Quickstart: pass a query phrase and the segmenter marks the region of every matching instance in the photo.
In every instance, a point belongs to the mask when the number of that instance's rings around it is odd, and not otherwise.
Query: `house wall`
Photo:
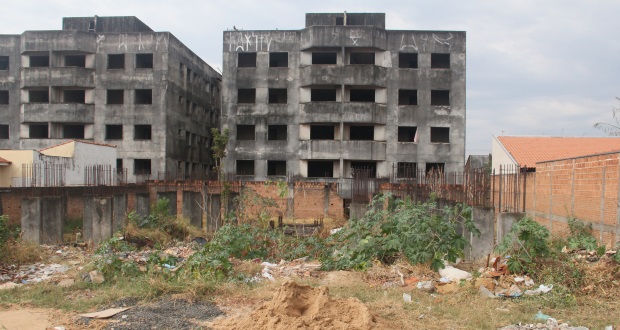
[[[11,164],[7,166],[0,166],[0,187],[22,186],[20,178],[22,177],[22,164],[31,164],[38,161],[36,157],[37,152],[33,150],[0,150],[0,157],[5,159],[11,161]],[[17,182],[13,183],[13,178],[16,178]]]
[[[512,157],[495,137],[493,137],[492,142],[492,170],[498,175],[500,170],[500,166],[512,165],[518,165]]]

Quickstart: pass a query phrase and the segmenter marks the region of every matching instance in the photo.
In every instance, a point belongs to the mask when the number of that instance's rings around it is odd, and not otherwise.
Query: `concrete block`
[[[21,205],[21,225],[22,235],[23,239],[37,243],[41,242],[40,241],[41,225],[41,204],[39,198],[22,198]]]
[[[476,226],[480,232],[480,236],[473,235],[473,234],[466,231],[464,233],[465,238],[469,241],[470,245],[469,249],[466,249],[466,259],[474,260],[482,258],[493,252],[495,240],[494,219],[494,208],[473,207],[472,214],[472,218]]]
[[[219,226],[221,219],[221,195],[211,194],[208,199],[209,204],[207,209],[208,213],[206,223],[206,228],[207,232],[214,232]]]
[[[113,232],[122,231],[126,224],[126,220],[128,199],[126,194],[120,194],[118,195],[114,195],[113,200]]]
[[[522,212],[498,212],[497,227],[497,231],[496,235],[498,243],[511,229],[513,224],[517,222],[522,218],[526,216],[526,214]]]
[[[182,215],[189,220],[192,225],[202,229],[202,208],[201,210],[202,202],[202,196],[200,193],[191,191],[183,191],[183,200]]]
[[[149,195],[147,194],[136,194],[136,212],[141,216],[148,216],[150,212],[150,206]]]

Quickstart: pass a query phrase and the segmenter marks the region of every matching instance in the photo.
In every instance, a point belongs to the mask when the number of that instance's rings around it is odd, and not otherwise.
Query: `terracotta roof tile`
[[[498,136],[497,138],[518,164],[519,166],[536,167],[537,162],[569,158],[603,153],[615,151],[620,151],[620,137],[540,137],[518,136]]]

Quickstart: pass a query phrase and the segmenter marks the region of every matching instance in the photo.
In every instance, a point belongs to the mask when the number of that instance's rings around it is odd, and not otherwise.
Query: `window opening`
[[[351,161],[351,162],[351,170],[352,174],[356,171],[361,171],[368,172],[370,178],[376,178],[376,162],[353,161]]]
[[[30,67],[49,67],[49,55],[33,55],[31,56],[30,57]]]
[[[84,139],[84,125],[80,124],[65,124],[64,123],[62,132],[63,134],[63,138],[70,139]]]
[[[322,89],[318,89],[314,88],[316,89],[311,89],[311,102],[327,102],[336,101],[337,92],[336,88]]]
[[[152,104],[152,90],[150,89],[136,89],[135,92],[135,104]]]
[[[9,125],[4,125],[0,124],[0,139],[9,139]]]
[[[417,105],[417,90],[413,90],[399,89],[398,94],[398,104],[401,105]]]
[[[85,55],[66,55],[64,58],[65,64],[64,62],[65,67],[79,67],[84,68],[85,66]]]
[[[29,138],[46,139],[49,137],[49,130],[47,122],[46,124],[30,124],[29,127]]]
[[[333,177],[333,161],[308,160],[308,177],[319,177],[317,178]]]
[[[9,94],[8,90],[1,90],[0,93],[0,105],[4,105],[9,104]]]
[[[134,159],[134,174],[142,175],[151,174],[151,159]]]
[[[374,140],[374,126],[350,126],[350,140]]]
[[[335,52],[313,52],[312,55],[312,64],[315,65],[330,65],[337,64],[337,53]]]
[[[430,130],[430,139],[431,143],[449,143],[450,141],[449,137],[450,133],[450,128],[448,127],[431,127]]]
[[[84,104],[85,102],[85,90],[63,90],[63,103],[75,103]]]
[[[236,163],[236,174],[239,175],[254,175],[254,160],[237,160]]]
[[[418,68],[418,54],[416,53],[399,53],[399,68]]]
[[[152,136],[152,134],[151,125],[135,125],[134,128],[134,140],[151,140]]]
[[[105,139],[110,140],[122,140],[123,138],[123,132],[122,125],[106,125],[105,128]]]
[[[0,71],[4,71],[9,70],[9,56],[0,56]]]
[[[107,104],[124,104],[124,90],[120,90],[108,89],[107,92]]]
[[[108,69],[124,69],[125,67],[125,54],[108,54]]]
[[[373,89],[350,89],[350,102],[375,102],[375,90]]]
[[[269,97],[269,103],[272,104],[286,104],[287,102],[287,89],[274,89],[270,88],[268,92],[269,92],[268,99]]]
[[[448,90],[431,90],[431,105],[440,106],[449,106],[450,104],[450,91]]]
[[[417,163],[413,162],[398,162],[397,165],[397,178],[416,178],[417,176]]]
[[[250,52],[248,53],[238,53],[238,67],[256,67],[256,52]]]
[[[269,53],[269,67],[288,67],[288,53],[286,52],[273,52]]]
[[[255,125],[237,125],[237,140],[255,140]]]
[[[310,139],[313,140],[334,140],[335,134],[335,126],[333,125],[311,125],[310,128]]]
[[[153,54],[151,53],[147,53],[145,54],[136,54],[136,69],[142,69],[153,68]]]
[[[49,103],[49,91],[46,89],[42,90],[30,90],[28,91],[29,101],[31,103]]]
[[[286,161],[280,160],[268,160],[267,163],[267,175],[270,176],[286,176]]]
[[[238,98],[237,102],[240,103],[252,104],[255,103],[256,95],[256,90],[254,89],[238,89]]]
[[[287,125],[269,125],[268,128],[268,140],[287,140]]]
[[[398,126],[398,142],[417,142],[418,138],[417,137],[417,127],[402,126]]]
[[[427,175],[429,172],[435,172],[444,173],[444,169],[445,165],[444,163],[426,163],[426,171]]]
[[[375,54],[371,52],[354,52],[350,53],[350,64],[355,65],[359,64],[366,65],[374,65],[375,63]]]
[[[450,55],[448,52],[447,54],[441,53],[432,53],[431,56],[431,68],[438,69],[449,69],[450,67]]]

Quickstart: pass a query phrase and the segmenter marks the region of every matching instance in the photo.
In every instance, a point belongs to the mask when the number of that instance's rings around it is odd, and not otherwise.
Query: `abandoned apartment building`
[[[308,13],[306,17],[306,27],[300,30],[240,31],[224,31],[222,97],[222,126],[231,129],[225,168],[251,180],[266,180],[272,177],[289,175],[303,178],[342,182],[358,169],[369,171],[370,177],[399,179],[434,169],[450,172],[462,171],[465,157],[466,69],[466,34],[461,31],[410,31],[385,29],[385,13]]]
[[[213,164],[210,154],[210,127],[219,127],[221,76],[169,32],[155,32],[136,17],[94,17],[64,17],[62,30],[38,31],[26,31],[19,35],[0,35],[0,149],[41,149],[73,139],[117,145],[116,168],[131,182],[162,177],[186,178],[205,173]]]

